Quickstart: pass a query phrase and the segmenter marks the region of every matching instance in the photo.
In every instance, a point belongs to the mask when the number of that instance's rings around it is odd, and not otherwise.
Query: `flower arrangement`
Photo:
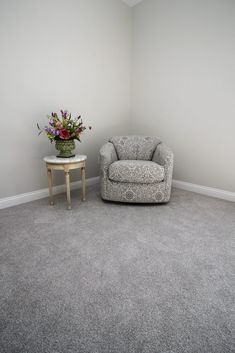
[[[37,126],[39,130],[39,136],[43,132],[45,132],[50,142],[57,141],[73,140],[77,140],[81,143],[80,136],[86,129],[80,116],[76,117],[77,118],[72,118],[71,114],[66,110],[60,110],[61,116],[60,118],[57,113],[52,112],[51,115],[47,115],[49,121],[49,125],[41,129],[37,123]],[[91,129],[90,125],[88,129]]]

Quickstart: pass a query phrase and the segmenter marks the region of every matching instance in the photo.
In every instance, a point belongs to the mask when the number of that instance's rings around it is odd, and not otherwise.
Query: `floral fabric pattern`
[[[150,161],[157,146],[161,141],[157,137],[141,136],[115,136],[110,139],[110,141],[114,146],[116,150],[119,160],[146,160]]]
[[[161,203],[170,201],[166,199],[164,184],[163,182],[159,183],[150,184],[132,183],[125,183],[113,182],[109,180],[107,182],[106,189],[107,193],[106,198],[102,197],[103,199],[113,201],[132,203]]]
[[[150,161],[146,161],[140,160],[141,161],[133,160],[120,160],[122,161],[117,161],[111,164],[109,168],[109,179],[113,181],[122,182],[139,183],[150,184],[163,181],[164,177],[164,168],[158,164],[154,162]]]
[[[101,195],[104,200],[133,203],[164,203],[170,201],[173,168],[173,154],[169,147],[168,147],[163,143],[158,143],[153,153],[152,161],[164,168],[164,181],[150,183],[128,182],[122,182],[110,180],[109,175],[109,169],[112,164],[117,161],[119,156],[117,155],[116,150],[113,144],[109,142],[102,147],[100,151],[100,160],[101,182]]]

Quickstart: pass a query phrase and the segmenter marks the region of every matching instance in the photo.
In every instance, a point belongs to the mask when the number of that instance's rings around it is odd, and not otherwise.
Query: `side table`
[[[82,188],[82,200],[85,201],[85,165],[87,158],[87,156],[83,155],[75,155],[75,157],[69,158],[59,158],[55,156],[47,156],[42,160],[44,160],[46,164],[48,180],[50,204],[52,205],[54,204],[53,199],[53,194],[52,171],[55,170],[63,170],[65,174],[66,191],[67,197],[67,209],[70,210],[71,208],[70,182],[70,170],[80,168],[81,170]]]

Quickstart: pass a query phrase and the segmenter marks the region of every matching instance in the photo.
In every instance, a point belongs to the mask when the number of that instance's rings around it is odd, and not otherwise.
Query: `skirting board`
[[[190,183],[177,180],[173,180],[173,187],[193,192],[200,194],[225,200],[233,202],[235,202],[235,193],[233,192],[223,190],[204,186]]]
[[[218,189],[180,181],[176,180],[173,180],[173,187],[213,197],[229,201],[235,202],[235,193],[223,190]],[[48,188],[43,189],[18,195],[0,199],[0,209],[2,209],[14,206],[32,201],[43,198],[48,197]],[[54,195],[59,194],[65,191],[65,185],[61,185],[53,187],[53,191]],[[86,180],[87,186],[97,184],[99,181],[99,177],[95,177]],[[81,187],[81,181],[71,183],[71,190],[77,189]]]
[[[48,197],[48,188],[43,189],[30,192],[0,199],[0,209],[2,209],[14,206],[21,204]],[[60,185],[58,186],[54,186],[53,189],[53,194],[56,195],[65,192],[65,185]],[[86,180],[86,185],[89,186],[98,183],[99,179],[99,177],[95,177]],[[77,189],[81,187],[81,181],[77,181],[79,182],[74,182],[70,184],[71,188],[71,190]]]

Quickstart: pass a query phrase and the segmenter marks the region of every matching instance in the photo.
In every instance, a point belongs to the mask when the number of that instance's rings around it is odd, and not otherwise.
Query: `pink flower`
[[[63,129],[61,130],[60,131],[59,137],[62,139],[67,140],[70,138],[70,134],[69,133],[66,129]]]
[[[76,130],[76,134],[79,135],[83,130],[83,128],[81,127]]]
[[[62,123],[59,121],[58,120],[55,124],[55,125],[57,129],[61,129],[62,127]]]

